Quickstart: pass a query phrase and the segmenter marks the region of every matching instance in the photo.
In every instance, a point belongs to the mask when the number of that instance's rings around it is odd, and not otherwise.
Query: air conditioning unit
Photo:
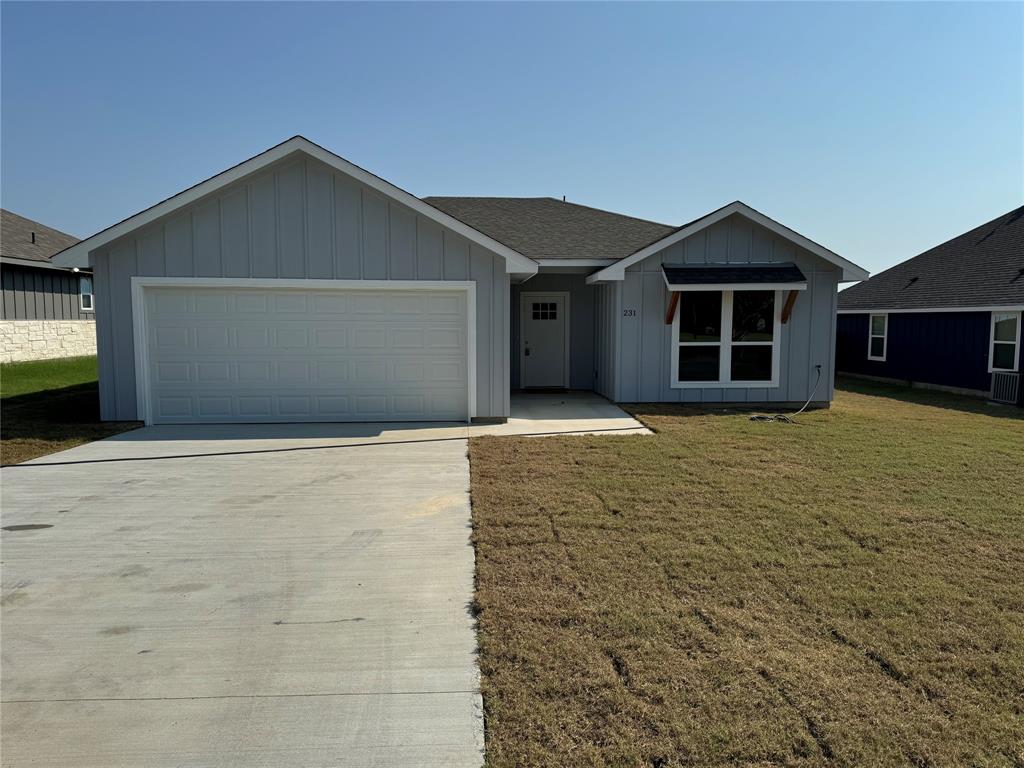
[[[994,402],[1002,403],[1017,404],[1020,391],[1020,378],[1021,374],[1018,372],[1010,372],[998,371],[992,373],[992,385],[990,399]]]

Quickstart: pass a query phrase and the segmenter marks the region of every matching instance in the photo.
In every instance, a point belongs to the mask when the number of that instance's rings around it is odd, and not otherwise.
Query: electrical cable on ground
[[[807,400],[799,410],[791,415],[781,414],[770,415],[758,414],[750,416],[750,421],[767,422],[782,422],[796,424],[800,424],[794,418],[805,411],[813,399],[821,380],[822,374],[822,366],[819,364],[815,366],[817,373],[817,378],[814,386]]]

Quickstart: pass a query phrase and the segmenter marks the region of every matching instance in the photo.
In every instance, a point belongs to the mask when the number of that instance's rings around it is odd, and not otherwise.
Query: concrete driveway
[[[4,766],[479,766],[484,737],[471,612],[473,573],[465,438],[411,428],[403,435],[360,426],[150,427],[2,471],[3,578],[2,757]]]

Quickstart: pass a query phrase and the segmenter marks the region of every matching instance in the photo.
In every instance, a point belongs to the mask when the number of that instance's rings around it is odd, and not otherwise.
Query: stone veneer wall
[[[70,357],[96,354],[96,339],[95,320],[0,320],[0,363]]]

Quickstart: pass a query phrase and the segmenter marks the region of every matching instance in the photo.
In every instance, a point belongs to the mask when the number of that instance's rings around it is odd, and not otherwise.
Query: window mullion
[[[724,384],[730,380],[732,329],[732,323],[733,291],[723,291],[722,304],[721,343],[719,361],[719,381]]]

